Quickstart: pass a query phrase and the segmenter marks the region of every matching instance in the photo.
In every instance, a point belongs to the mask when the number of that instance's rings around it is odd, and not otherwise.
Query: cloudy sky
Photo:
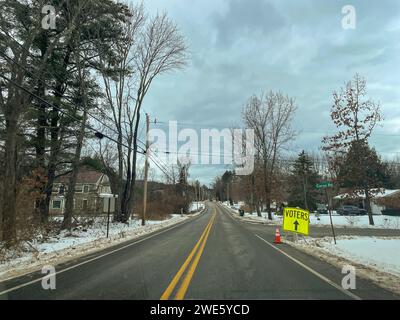
[[[264,90],[280,90],[296,99],[298,107],[293,126],[301,133],[289,148],[294,155],[304,149],[310,152],[317,152],[321,145],[321,138],[335,130],[330,120],[329,113],[332,102],[332,91],[338,89],[357,72],[367,79],[369,97],[381,103],[384,120],[372,138],[371,143],[386,158],[391,158],[400,152],[400,78],[399,74],[400,52],[400,0],[367,1],[303,0],[299,1],[259,0],[144,0],[145,6],[151,14],[164,11],[177,23],[187,40],[191,56],[188,66],[185,70],[162,76],[156,80],[145,102],[145,110],[160,121],[176,120],[186,127],[200,128],[198,126],[221,128],[241,123],[241,110],[249,97]],[[224,166],[199,166],[191,168],[191,178],[207,183],[225,170]],[[346,5],[352,5],[356,10],[357,17],[355,30],[342,29],[342,7]]]

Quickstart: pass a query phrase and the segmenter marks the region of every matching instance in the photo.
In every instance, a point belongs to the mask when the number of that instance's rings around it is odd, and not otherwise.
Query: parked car
[[[327,209],[323,208],[318,208],[317,210],[317,214],[321,215],[325,215],[329,213]]]
[[[327,204],[326,206],[326,204],[317,204],[317,214],[319,215],[323,215],[328,214]]]
[[[344,205],[337,209],[337,213],[340,215],[366,215],[367,213],[368,212],[364,209],[359,208],[355,206],[348,205]]]

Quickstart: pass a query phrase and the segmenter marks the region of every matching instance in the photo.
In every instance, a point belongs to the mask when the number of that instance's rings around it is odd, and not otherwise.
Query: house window
[[[78,193],[82,193],[83,191],[83,190],[82,186],[76,186],[75,188],[75,192]]]
[[[83,193],[89,193],[89,186],[85,185],[83,188]]]
[[[83,199],[82,202],[82,208],[83,210],[87,210],[88,206],[88,200],[87,199]]]
[[[52,204],[52,208],[55,209],[61,209],[61,200],[53,200]]]

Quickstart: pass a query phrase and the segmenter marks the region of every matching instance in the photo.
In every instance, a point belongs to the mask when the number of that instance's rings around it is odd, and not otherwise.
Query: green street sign
[[[322,182],[315,185],[316,189],[321,189],[333,187],[333,183],[331,182]]]

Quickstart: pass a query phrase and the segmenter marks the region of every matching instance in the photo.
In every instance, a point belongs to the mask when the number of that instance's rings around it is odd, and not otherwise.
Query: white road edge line
[[[346,290],[329,279],[324,276],[313,269],[304,264],[298,260],[294,258],[282,250],[271,244],[268,241],[256,234],[254,235],[267,244],[271,247],[278,251],[296,263],[315,275],[335,288],[339,290],[350,297],[356,300],[362,300],[360,297],[347,290]]]
[[[169,228],[160,231],[153,234],[152,235],[139,240],[124,246],[101,255],[74,265],[57,272],[54,275],[60,274],[70,270],[86,264],[117,252],[149,239],[162,234],[166,232],[190,222],[192,220],[190,219],[179,223]],[[0,292],[0,296],[19,289],[41,281],[45,276],[22,284],[11,288],[4,291]],[[206,210],[204,210],[197,216],[201,216]],[[6,281],[1,281],[0,285],[5,282]],[[37,272],[40,270],[36,271]]]

